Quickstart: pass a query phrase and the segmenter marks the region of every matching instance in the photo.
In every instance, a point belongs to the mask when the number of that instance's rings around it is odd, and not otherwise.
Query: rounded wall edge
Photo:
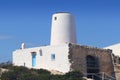
[[[67,12],[68,13],[64,12],[61,12],[63,13],[59,12],[52,15],[52,23],[51,34],[51,38],[50,45],[57,45],[69,43],[76,43],[77,42],[76,37],[76,28],[74,18],[72,14]]]

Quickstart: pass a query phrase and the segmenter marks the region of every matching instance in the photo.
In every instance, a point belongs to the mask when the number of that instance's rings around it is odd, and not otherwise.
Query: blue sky
[[[115,44],[120,42],[120,36],[119,38],[120,32],[120,0],[0,0],[0,62],[5,62],[9,60],[12,60],[12,52],[15,50],[20,48],[22,42],[26,42],[27,47],[31,47],[45,45],[49,45],[50,41],[51,21],[52,15],[56,12],[69,12],[73,14],[75,18],[77,33],[77,40],[78,44],[92,46],[100,47],[100,48]]]

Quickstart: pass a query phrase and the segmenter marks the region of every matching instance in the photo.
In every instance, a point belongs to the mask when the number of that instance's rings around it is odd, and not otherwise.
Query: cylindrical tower
[[[75,18],[71,15],[73,14],[63,12],[61,13],[62,12],[53,14],[52,19],[52,23],[51,36],[51,40],[50,45],[57,45],[69,43],[76,43],[76,29],[74,19]]]

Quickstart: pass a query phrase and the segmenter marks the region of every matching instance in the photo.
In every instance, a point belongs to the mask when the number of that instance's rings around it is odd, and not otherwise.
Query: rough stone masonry
[[[84,74],[91,73],[98,73],[103,72],[109,75],[110,76],[114,77],[115,76],[114,71],[113,61],[112,56],[112,51],[108,49],[102,49],[94,47],[84,46],[73,44],[69,44],[69,54],[68,59],[69,57],[69,61],[71,64],[71,70],[76,70],[80,71]]]

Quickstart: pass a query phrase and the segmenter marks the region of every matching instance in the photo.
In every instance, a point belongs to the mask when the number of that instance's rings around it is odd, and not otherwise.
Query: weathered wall
[[[120,80],[120,64],[115,63],[114,65],[114,69],[116,78],[116,80]]]
[[[116,73],[116,80],[120,80],[120,72],[116,72],[115,75]]]
[[[69,57],[68,55],[70,63],[72,63],[71,66],[71,70],[78,70],[84,73],[85,74],[87,73],[87,69],[86,58],[87,55],[90,55],[95,57],[98,58],[99,62],[99,68],[100,72],[104,72],[109,75],[112,76],[114,76],[114,70],[112,60],[111,53],[113,52],[110,50],[101,49],[93,47],[83,46],[78,45],[74,44],[69,44],[70,49],[69,53]]]

